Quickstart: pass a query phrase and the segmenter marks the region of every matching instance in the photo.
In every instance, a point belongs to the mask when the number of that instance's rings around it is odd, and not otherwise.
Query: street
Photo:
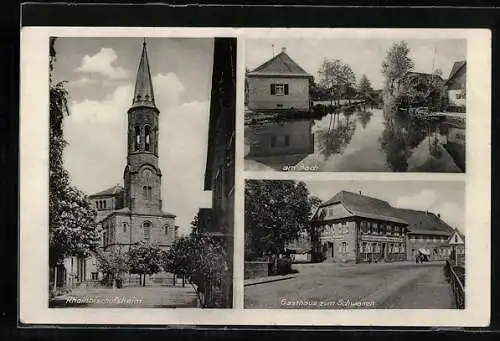
[[[442,262],[418,264],[407,262],[403,263],[353,264],[320,263],[316,264],[294,264],[293,267],[299,271],[296,277],[274,282],[263,283],[245,287],[245,308],[282,308],[337,309],[365,309],[369,308],[386,309],[455,309],[453,297],[450,286],[445,280]]]
[[[158,287],[132,287],[116,289],[106,288],[75,289],[70,293],[56,298],[50,301],[49,306],[55,308],[73,307],[118,308],[172,308],[176,307],[181,308],[197,307],[197,297],[195,291],[191,286],[181,287]]]

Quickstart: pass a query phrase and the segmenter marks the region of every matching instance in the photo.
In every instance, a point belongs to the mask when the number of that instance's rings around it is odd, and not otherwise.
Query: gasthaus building
[[[454,230],[437,216],[429,212],[394,208],[386,201],[347,191],[341,191],[329,200],[320,205],[311,219],[312,230],[316,232],[311,239],[314,255],[322,254],[325,261],[362,263],[369,262],[389,262],[414,260],[419,250],[423,250],[431,255],[431,260],[442,260],[447,256],[445,243]]]

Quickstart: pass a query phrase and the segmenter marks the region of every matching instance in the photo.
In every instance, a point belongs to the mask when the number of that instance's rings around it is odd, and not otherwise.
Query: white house
[[[456,61],[453,66],[448,79],[445,84],[446,87],[449,106],[454,107],[461,107],[465,108],[466,104],[466,61]]]
[[[286,110],[309,111],[310,107],[309,86],[312,76],[303,69],[287,55],[285,48],[282,48],[282,52],[272,58],[253,70],[247,73],[248,99],[248,109],[255,111]]]

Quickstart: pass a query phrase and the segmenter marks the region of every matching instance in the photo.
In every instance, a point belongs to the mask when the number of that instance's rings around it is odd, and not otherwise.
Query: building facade
[[[282,52],[246,74],[246,96],[248,109],[255,111],[266,111],[287,110],[310,111],[310,104],[309,87],[312,77],[294,61],[287,55],[285,47]]]
[[[220,288],[221,296],[218,300],[220,306],[228,308],[232,306],[233,240],[234,210],[235,160],[235,112],[236,90],[236,39],[214,38],[214,63],[212,75],[212,90],[211,95],[207,154],[204,184],[204,190],[212,192],[212,209],[202,208],[199,212],[200,225],[203,232],[209,234],[221,242],[225,249],[227,257],[226,272],[223,278],[219,278],[212,288],[216,286]]]
[[[414,260],[419,251],[428,252],[431,256],[431,260],[442,260],[449,257],[449,248],[446,242],[454,230],[433,213],[392,207],[388,202],[378,199],[342,190],[329,200],[321,204],[315,213],[311,221],[313,230],[317,232],[312,239],[314,253],[322,255],[324,259],[334,262],[388,262]]]
[[[127,144],[127,161],[124,171],[124,186],[117,185],[89,196],[89,200],[98,211],[97,222],[103,230],[101,249],[106,251],[112,248],[121,252],[127,252],[131,246],[142,242],[166,249],[173,243],[176,238],[178,228],[175,224],[175,215],[162,210],[161,189],[161,183],[162,173],[159,167],[159,111],[155,104],[153,87],[151,77],[146,42],[144,41],[137,74],[132,105],[128,111]],[[66,276],[66,282],[72,286],[76,286],[87,281],[95,281],[103,279],[103,275],[97,271],[97,263],[95,257],[91,257],[84,259],[73,257],[65,260]]]
[[[466,61],[456,61],[453,66],[447,81],[446,80],[445,86],[447,93],[449,111],[464,109],[465,111],[466,103]]]

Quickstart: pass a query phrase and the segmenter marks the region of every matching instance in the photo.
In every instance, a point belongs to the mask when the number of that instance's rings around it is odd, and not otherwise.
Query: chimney
[[[286,47],[282,47],[281,50],[282,53],[286,53]]]

